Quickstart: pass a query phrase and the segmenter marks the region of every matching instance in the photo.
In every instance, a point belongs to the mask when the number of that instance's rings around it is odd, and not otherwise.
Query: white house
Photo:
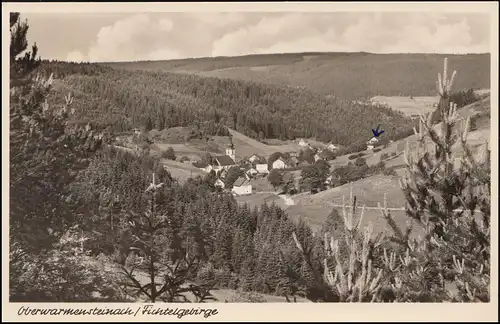
[[[339,147],[336,145],[332,143],[328,144],[327,148],[332,151],[337,150]]]
[[[252,192],[252,186],[248,179],[247,179],[243,177],[239,177],[235,182],[233,185],[232,192],[235,194],[240,195],[244,195],[251,194]]]
[[[288,167],[285,161],[281,157],[279,158],[273,162],[272,167],[274,169],[281,169],[286,168]]]
[[[259,172],[257,173],[265,174],[269,173],[268,164],[256,164],[256,170]]]
[[[215,187],[220,187],[218,188],[224,189],[225,185],[223,181],[221,179],[217,179],[214,184]]]
[[[250,168],[250,169],[246,171],[246,174],[250,176],[253,176],[259,173],[255,168]]]
[[[259,159],[259,156],[255,154],[254,154],[247,160],[252,163]]]
[[[373,149],[375,144],[379,141],[376,137],[372,137],[367,143],[367,150],[371,150]]]
[[[204,171],[208,173],[209,173],[213,170],[213,166],[212,165],[208,165],[203,168],[201,169]]]
[[[300,139],[299,144],[299,146],[305,147],[309,145],[304,139]]]

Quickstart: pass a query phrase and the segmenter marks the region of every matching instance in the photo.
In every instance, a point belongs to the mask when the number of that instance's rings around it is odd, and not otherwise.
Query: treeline
[[[379,107],[337,99],[327,99],[307,90],[226,79],[210,78],[179,74],[116,70],[102,72],[97,69],[95,75],[76,74],[65,76],[59,86],[60,96],[70,91],[75,95],[74,105],[78,118],[86,120],[97,121],[115,131],[125,131],[138,126],[147,125],[158,130],[178,126],[189,126],[196,122],[212,121],[233,128],[253,138],[278,138],[283,140],[301,137],[313,137],[326,142],[332,141],[344,145],[358,144],[363,145],[370,136],[373,123],[383,123],[388,139],[396,140],[411,134],[412,122],[401,114],[385,107]]]
[[[98,64],[86,62],[79,63],[62,61],[56,60],[47,60],[45,59],[40,62],[39,72],[40,71],[44,72],[45,76],[49,76],[53,72],[55,79],[60,79],[70,75],[93,75],[100,74],[108,72],[112,70],[112,68],[105,65]]]

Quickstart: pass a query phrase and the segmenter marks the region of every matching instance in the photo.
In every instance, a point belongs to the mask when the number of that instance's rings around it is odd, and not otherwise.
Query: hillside
[[[379,203],[383,204],[384,195],[387,195],[388,207],[398,209],[404,207],[405,199],[399,185],[399,177],[405,174],[403,151],[409,141],[411,151],[416,146],[416,137],[412,136],[392,143],[378,152],[364,151],[364,157],[368,165],[376,165],[381,159],[381,154],[397,152],[396,157],[384,160],[386,168],[391,167],[396,169],[398,176],[375,175],[353,182],[352,187],[348,184],[323,191],[314,195],[306,192],[289,197],[294,201],[294,206],[288,206],[282,201],[275,201],[281,208],[285,209],[288,215],[296,219],[300,218],[304,220],[314,229],[319,229],[332,209],[341,205],[343,195],[347,200],[351,187],[360,207],[364,204],[369,208],[365,210],[364,224],[371,222],[376,232],[384,231],[388,228],[379,210],[373,208]],[[459,109],[458,114],[463,120],[470,116],[472,120],[476,120],[476,129],[469,132],[468,137],[468,143],[472,150],[473,154],[479,153],[487,140],[490,144],[491,98],[487,97],[479,101]],[[390,210],[397,223],[401,226],[405,225],[407,218],[402,210]],[[349,161],[349,155],[341,156],[330,162],[332,170],[339,166],[345,166]],[[452,149],[460,155],[463,150],[458,142]],[[433,128],[439,130],[440,123]]]
[[[226,127],[230,127],[241,133],[254,139],[275,138],[286,140],[292,140],[298,137],[312,138],[325,142],[331,141],[343,145],[363,145],[371,136],[371,127],[376,123],[383,123],[387,134],[392,139],[403,138],[411,132],[412,122],[401,114],[387,108],[332,98],[328,99],[311,91],[287,87],[235,80],[214,78],[191,75],[156,72],[134,72],[122,70],[96,68],[96,73],[82,72],[70,64],[64,63],[66,67],[60,67],[58,63],[46,63],[43,68],[48,72],[57,70],[56,76],[60,77],[56,85],[57,95],[53,96],[61,101],[69,91],[74,95],[74,106],[78,120],[87,120],[109,127],[115,131],[127,131],[134,127],[143,127],[160,130],[180,126],[191,126],[201,129],[207,135],[227,135]],[[70,72],[60,72],[65,69]]]
[[[378,95],[393,96],[435,96],[435,84],[428,81],[436,78],[437,71],[441,71],[444,57],[448,57],[452,67],[465,77],[458,77],[454,89],[475,88],[490,88],[490,54],[453,55],[443,54],[383,54],[361,53],[295,53],[290,54],[255,55],[236,57],[227,57],[205,58],[165,61],[129,62],[110,63],[105,65],[133,70],[163,71],[258,82],[306,88],[324,95],[332,95],[345,99],[367,99]]]

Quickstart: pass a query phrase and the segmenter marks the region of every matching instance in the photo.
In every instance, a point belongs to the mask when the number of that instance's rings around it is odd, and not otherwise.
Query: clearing
[[[401,96],[377,96],[370,99],[371,102],[377,103],[389,106],[392,109],[401,112],[407,116],[415,115],[432,112],[436,109],[435,105],[439,102],[439,96],[417,96],[413,97]]]

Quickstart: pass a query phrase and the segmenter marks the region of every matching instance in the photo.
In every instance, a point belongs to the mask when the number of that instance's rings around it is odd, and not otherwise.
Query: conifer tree
[[[445,58],[445,67],[443,78],[438,74],[438,91],[441,97],[441,123],[434,128],[432,115],[420,117],[420,129],[414,131],[418,141],[414,154],[410,154],[409,145],[405,152],[407,175],[400,183],[406,198],[406,213],[410,218],[424,229],[425,236],[419,241],[409,239],[410,227],[405,233],[394,224],[386,208],[384,214],[395,231],[395,240],[409,250],[409,257],[426,261],[428,271],[432,271],[439,280],[432,288],[441,292],[441,298],[464,301],[489,301],[490,243],[490,184],[490,153],[486,142],[475,157],[467,142],[470,119],[461,120],[454,105],[447,102],[456,71],[448,81],[446,77],[447,62]],[[451,281],[460,291],[456,296],[444,287]],[[457,147],[462,149],[463,154],[458,153]],[[462,132],[458,125],[462,120]]]
[[[68,94],[62,106],[48,105],[48,99],[54,79],[34,75],[39,60],[36,56],[36,46],[22,58],[17,57],[27,46],[26,34],[28,29],[27,23],[21,23],[18,13],[11,13],[11,65],[10,100],[10,201],[11,233],[19,239],[37,249],[44,247],[49,249],[51,238],[58,239],[47,232],[59,233],[73,225],[75,214],[69,190],[69,185],[78,173],[88,165],[89,157],[100,148],[105,139],[102,133],[96,131],[88,124],[82,126],[68,121],[73,113],[71,108],[72,96]]]
[[[185,294],[189,292],[194,294],[198,303],[214,297],[209,293],[212,287],[202,284],[198,285],[189,281],[194,280],[201,264],[199,256],[193,253],[189,242],[180,242],[178,236],[171,231],[178,225],[168,210],[158,205],[156,201],[163,183],[155,184],[155,177],[153,173],[153,180],[146,190],[146,194],[150,195],[151,206],[142,214],[138,215],[131,212],[129,216],[129,230],[134,242],[128,249],[135,252],[138,258],[129,257],[122,266],[122,270],[128,281],[127,286],[135,290],[136,294],[147,298],[147,300],[154,303],[159,300],[166,302],[190,302]],[[145,269],[149,277],[146,283],[134,271],[141,268]]]
[[[23,81],[29,81],[24,79],[33,72],[39,65],[41,61],[39,57],[37,57],[38,49],[36,43],[32,44],[32,51],[26,51],[28,48],[27,34],[29,29],[28,21],[21,21],[20,13],[16,12],[10,12],[10,32],[11,36],[10,41],[10,69],[11,87],[14,85],[19,85],[23,83]],[[23,57],[18,57],[24,52],[25,53]]]
[[[48,101],[54,80],[52,75],[45,79],[37,70],[40,60],[37,56],[38,48],[34,44],[31,51],[26,51],[28,47],[27,34],[29,27],[27,21],[22,22],[19,13],[10,13],[10,166],[10,208],[9,212],[10,224],[10,294],[12,298],[32,301],[43,296],[49,300],[54,300],[58,298],[79,300],[92,297],[92,289],[87,283],[93,280],[103,279],[100,274],[90,270],[83,247],[78,254],[68,253],[59,248],[65,236],[78,225],[78,215],[82,212],[72,196],[70,186],[80,171],[87,167],[90,158],[101,146],[105,141],[105,136],[95,130],[88,124],[80,125],[69,122],[74,110],[71,108],[72,96],[68,94],[63,105],[49,105]],[[60,280],[60,273],[72,273],[72,287],[81,287],[81,291],[68,291],[61,293],[61,285],[55,283]],[[25,50],[24,56],[20,57]]]

